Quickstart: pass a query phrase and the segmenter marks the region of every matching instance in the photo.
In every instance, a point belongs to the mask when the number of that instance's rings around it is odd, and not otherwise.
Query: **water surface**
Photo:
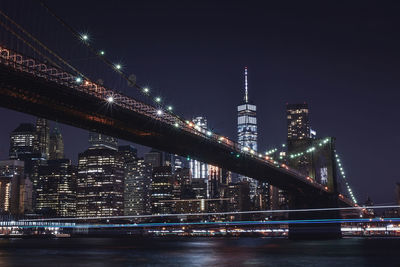
[[[0,239],[0,266],[95,266],[235,266],[378,266],[400,266],[400,238],[346,238],[339,240],[313,241],[293,241],[285,239],[257,238],[171,238],[165,239],[103,238],[63,238],[59,239]]]

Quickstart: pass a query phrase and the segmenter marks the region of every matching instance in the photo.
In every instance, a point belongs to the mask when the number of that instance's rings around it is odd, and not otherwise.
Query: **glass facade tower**
[[[245,67],[244,74],[245,81],[244,83],[245,93],[243,103],[237,107],[238,115],[238,143],[242,146],[242,150],[245,147],[252,150],[257,151],[257,128],[256,109],[256,105],[249,103],[248,92],[247,67]],[[257,187],[257,181],[251,178],[245,176],[239,175],[239,180],[249,182],[250,186],[250,195],[252,198],[256,195]]]

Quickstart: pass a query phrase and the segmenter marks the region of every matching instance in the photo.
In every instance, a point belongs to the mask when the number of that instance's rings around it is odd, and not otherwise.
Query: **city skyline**
[[[397,266],[400,241],[400,180],[397,152],[400,148],[398,115],[400,56],[399,14],[400,2],[364,1],[222,1],[200,0],[97,1],[1,0],[0,5],[0,112],[2,116],[0,136],[0,233],[1,265],[36,266],[222,266]]]
[[[94,40],[108,47],[107,52],[122,58],[126,67],[151,88],[157,88],[174,101],[175,109],[190,118],[200,114],[210,119],[216,131],[235,138],[235,126],[231,124],[235,119],[235,105],[241,97],[241,70],[245,65],[252,69],[252,84],[259,111],[260,149],[266,150],[285,142],[285,103],[309,103],[313,126],[320,137],[333,136],[337,138],[337,146],[345,165],[350,182],[362,202],[369,194],[376,203],[392,202],[395,182],[399,180],[395,167],[395,152],[399,145],[396,135],[398,126],[391,123],[396,113],[395,90],[397,82],[385,83],[394,79],[395,72],[386,68],[395,63],[398,52],[394,50],[398,39],[391,39],[387,49],[378,49],[377,37],[388,38],[394,26],[394,15],[390,13],[383,17],[380,10],[367,5],[363,12],[369,15],[370,21],[365,24],[362,18],[353,18],[351,11],[357,7],[349,5],[349,11],[341,11],[345,22],[361,26],[360,32],[353,28],[345,28],[339,22],[340,34],[328,26],[338,21],[336,17],[328,16],[318,25],[307,19],[308,12],[302,6],[303,14],[297,14],[298,25],[294,25],[291,19],[286,25],[276,17],[272,17],[272,28],[266,21],[256,22],[259,15],[253,6],[246,7],[244,12],[248,30],[243,32],[246,40],[231,44],[224,42],[228,51],[213,58],[207,57],[203,59],[181,47],[179,41],[192,45],[197,52],[216,54],[221,48],[209,48],[194,44],[198,37],[193,34],[185,35],[186,39],[168,40],[160,44],[153,43],[154,37],[145,34],[147,30],[160,31],[152,23],[146,24],[142,29],[136,28],[134,33],[146,35],[146,43],[127,41],[136,45],[131,50],[124,43],[110,44],[109,39],[118,39],[126,28],[122,16],[113,18],[119,22],[120,28],[108,27],[99,21],[95,23],[91,14],[87,14],[88,7],[83,3],[71,19],[76,28],[87,30]],[[65,138],[67,157],[74,159],[81,146],[87,148],[86,132],[61,125]],[[200,26],[211,30],[211,43],[221,41],[216,30],[228,29],[229,25],[222,23],[217,15],[210,15],[210,22],[190,18],[171,10],[177,16],[186,18],[195,28],[194,32],[204,36]],[[27,118],[32,122],[34,118],[2,109],[8,129],[12,130]],[[276,38],[272,43],[264,36],[267,31],[276,37],[279,30],[288,38],[298,44],[295,49],[284,46],[278,55],[272,53],[284,42]],[[237,23],[234,18],[240,7],[237,3],[223,16],[227,21]],[[135,8],[156,11],[156,22],[164,18],[157,9],[158,5],[144,4]],[[188,26],[181,26],[173,29],[174,37],[186,31]],[[267,46],[257,53],[242,47],[258,48],[257,41]],[[320,39],[322,43],[311,53],[308,45]],[[358,75],[349,68],[349,64],[365,73],[374,75]],[[61,4],[53,7],[62,17],[66,17]],[[164,63],[173,61],[172,57],[179,61],[169,70]],[[387,27],[387,34],[379,37],[376,29]],[[100,1],[94,9],[101,13],[105,3]],[[204,77],[212,77],[212,86],[205,85]],[[386,65],[379,62],[378,55],[386,59],[391,56]],[[373,104],[379,112],[371,114],[369,102]],[[283,18],[292,16],[292,11],[288,10],[281,14]],[[2,141],[8,136],[7,126],[1,134]],[[1,156],[7,149],[7,144],[1,144]],[[228,53],[237,52],[238,57],[227,58]],[[390,152],[385,148],[391,143],[396,147]],[[297,38],[296,30],[304,34],[304,38]],[[196,62],[198,66],[186,67],[191,61]],[[222,10],[223,6],[216,3],[215,10]],[[377,51],[376,55],[369,55],[368,50]],[[229,101],[221,101],[225,95],[229,95]],[[231,38],[234,34],[227,32],[225,38]],[[147,63],[149,57],[158,64]],[[169,25],[175,25],[179,21],[171,20]],[[174,77],[178,72],[180,78],[178,83]],[[195,79],[199,84],[192,84],[189,79]],[[271,10],[279,9],[279,5],[271,6]],[[345,60],[341,55],[353,55]],[[214,30],[211,21],[219,26]],[[377,159],[370,154],[384,156]],[[376,181],[380,182],[379,188],[375,188]],[[116,54],[116,49],[125,53]],[[387,72],[378,71],[378,66]],[[365,165],[374,167],[366,170]],[[352,41],[359,46],[350,45]],[[382,170],[377,166],[386,166]],[[266,29],[261,31],[263,24]],[[356,34],[357,40],[351,35]],[[167,52],[173,54],[167,57]],[[341,127],[336,126],[341,121]],[[141,15],[134,19],[139,20]],[[254,13],[254,18],[249,17]]]

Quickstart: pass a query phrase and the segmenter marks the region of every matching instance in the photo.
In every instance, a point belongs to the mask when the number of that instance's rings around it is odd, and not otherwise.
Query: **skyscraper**
[[[5,160],[0,162],[0,211],[13,214],[13,215],[22,214],[26,211],[31,211],[32,207],[32,184],[30,180],[25,177],[24,172],[24,162],[19,160]]]
[[[152,166],[150,163],[146,163],[143,159],[139,159],[132,162],[128,162],[126,165],[125,186],[124,191],[124,215],[141,215],[150,213],[150,186],[152,179]]]
[[[25,160],[25,158],[30,156],[37,151],[37,135],[36,130],[34,125],[30,123],[22,123],[12,132],[10,136],[10,140],[9,157],[12,159],[16,159]]]
[[[134,162],[137,158],[137,149],[131,145],[124,145],[122,146],[118,146],[118,150],[120,153],[124,161],[125,165],[129,163]]]
[[[153,169],[161,166],[163,165],[163,153],[160,151],[153,149],[152,150],[144,155],[144,159],[146,163],[150,163]]]
[[[65,217],[71,217],[76,215],[76,167],[72,165],[70,159],[56,159],[54,160],[48,160],[39,167],[38,172],[39,179],[36,188],[36,210],[40,213],[50,216]]]
[[[24,161],[24,171],[26,178],[30,179],[33,184],[33,197],[32,204],[34,208],[35,202],[36,197],[35,193],[38,180],[38,167],[45,161],[44,154],[38,152],[38,144],[37,140],[38,136],[38,133],[34,124],[28,123],[22,123],[11,133],[10,138],[10,144],[9,155],[10,159],[16,159]]]
[[[50,133],[47,119],[41,118],[37,118],[36,122],[37,142],[37,148],[39,153],[41,153],[42,157],[46,159],[50,158],[49,157],[50,137]]]
[[[257,151],[257,127],[256,110],[256,106],[249,101],[248,94],[248,76],[247,67],[245,67],[244,76],[244,86],[245,92],[243,102],[237,107],[238,115],[238,142],[243,148],[245,147],[252,150]],[[256,195],[257,187],[257,181],[251,178],[245,176],[239,175],[239,180],[244,181],[248,181],[250,188],[250,197],[252,198]]]
[[[49,159],[54,160],[59,159],[63,159],[64,157],[64,145],[62,136],[60,131],[58,127],[54,127],[52,131],[51,132],[50,136],[49,155]]]
[[[172,212],[173,202],[171,201],[173,198],[173,182],[172,171],[170,166],[162,166],[153,168],[152,181],[150,188],[151,188],[151,196],[152,214],[166,214]]]
[[[287,104],[286,107],[288,136],[287,134],[288,141],[295,140],[299,140],[304,139],[311,138],[311,132],[309,117],[309,113],[308,104],[304,103],[305,104]]]
[[[108,144],[101,144],[95,141],[92,146],[84,152],[79,154],[77,186],[77,202],[76,206],[77,212],[77,216],[114,216],[123,215],[124,173],[124,161],[120,152],[116,150],[116,147]],[[113,140],[112,144],[116,144]]]
[[[109,148],[117,151],[118,141],[116,138],[99,133],[93,132],[89,132],[89,143],[91,147],[104,147]]]
[[[197,178],[208,179],[208,164],[192,159],[190,159],[189,165],[191,173],[193,178]],[[197,116],[192,119],[193,123],[202,130],[207,131],[207,127],[208,127],[206,118],[202,116]]]

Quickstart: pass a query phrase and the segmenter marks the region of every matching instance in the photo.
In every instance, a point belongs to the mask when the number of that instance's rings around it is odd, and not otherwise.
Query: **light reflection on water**
[[[398,254],[400,246],[400,239],[392,238],[371,239],[363,238],[353,238],[337,240],[315,241],[293,241],[285,239],[253,238],[179,238],[157,239],[113,238],[73,238],[69,239],[0,239],[0,266],[95,266],[181,266],[320,266],[400,266],[398,259]]]

